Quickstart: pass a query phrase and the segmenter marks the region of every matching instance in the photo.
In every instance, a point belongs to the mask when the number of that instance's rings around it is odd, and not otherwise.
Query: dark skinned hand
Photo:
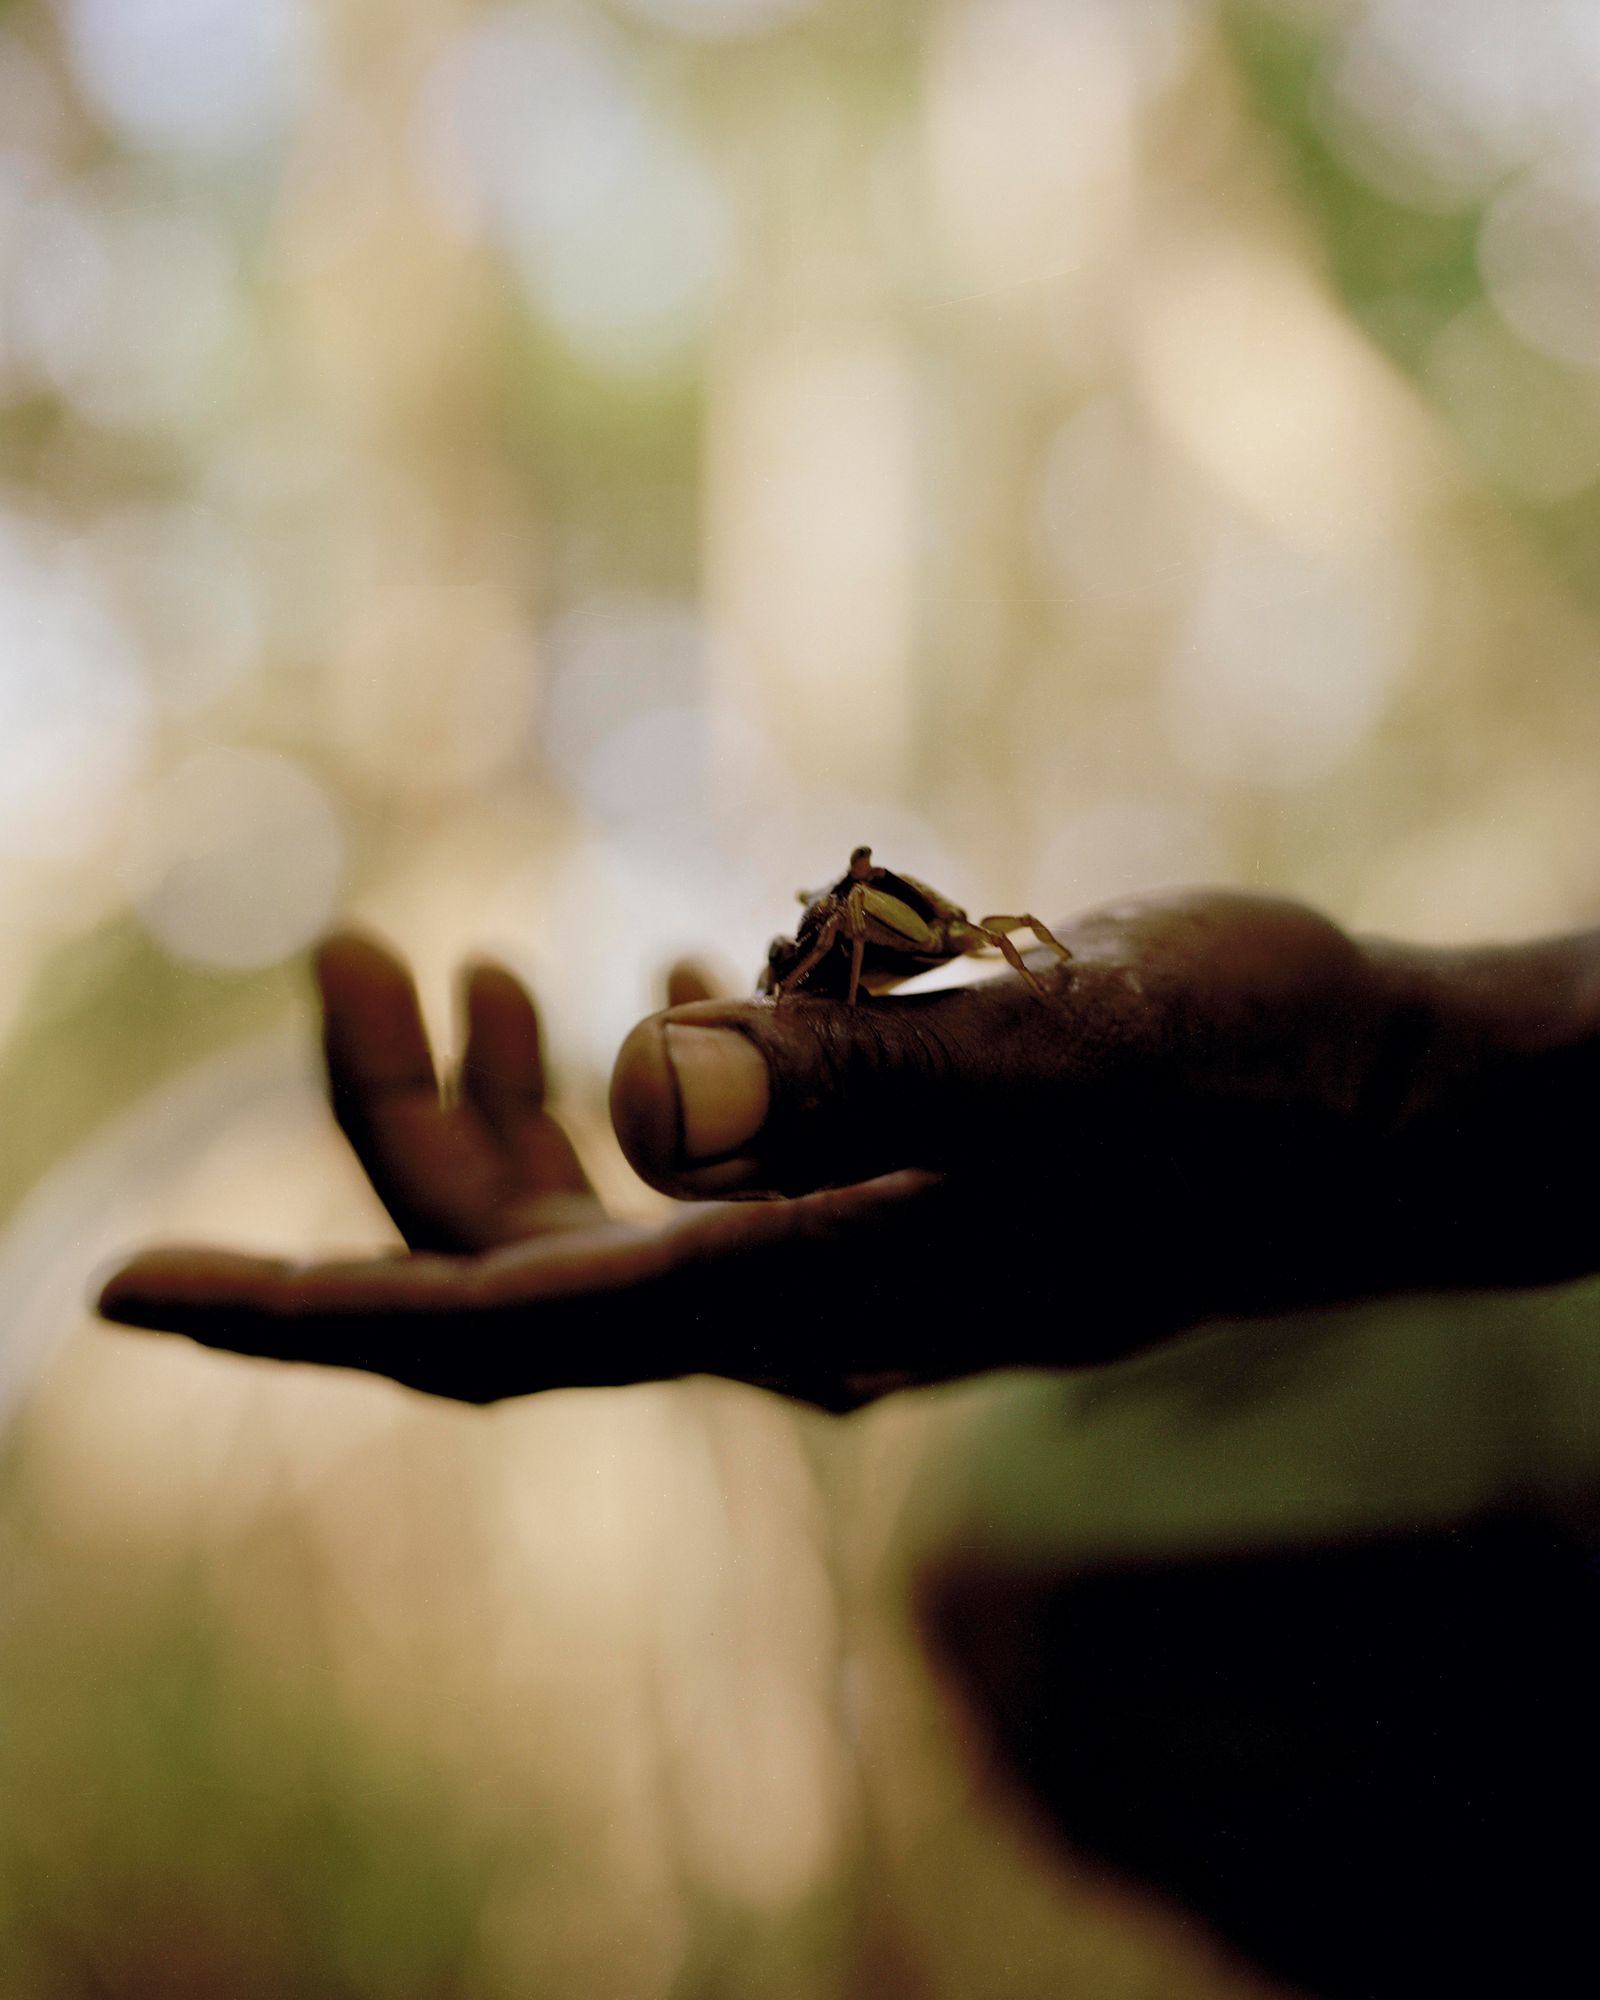
[[[466,1048],[452,1089],[442,1094],[407,970],[380,945],[350,934],[331,940],[317,961],[333,1111],[410,1248],[407,1255],[306,1265],[183,1247],[145,1253],[112,1276],[99,1302],[107,1317],[252,1355],[367,1369],[429,1392],[480,1403],[550,1388],[717,1373],[843,1410],[894,1387],[1011,1365],[1064,1366],[1106,1358],[1219,1315],[1253,1314],[1408,1288],[1551,1282],[1600,1265],[1593,1127],[1600,1100],[1600,937],[1450,954],[1355,941],[1303,906],[1233,893],[1190,893],[1115,905],[1060,928],[1073,962],[1029,953],[1045,998],[1010,972],[966,988],[864,1001],[712,999],[682,975],[669,1010],[634,1029],[616,1062],[611,1109],[625,1153],[646,1180],[690,1204],[649,1227],[608,1221],[544,1095],[534,1004],[507,970],[481,965],[468,977]]]

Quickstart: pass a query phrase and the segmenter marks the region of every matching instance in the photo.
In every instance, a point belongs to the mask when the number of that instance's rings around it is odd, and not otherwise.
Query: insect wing
[[[935,934],[908,903],[878,887],[866,887],[863,898],[866,915],[891,934],[895,944],[914,952],[925,952],[938,949]]]
[[[920,900],[931,917],[966,921],[966,912],[920,879],[908,876],[891,877],[898,888]]]

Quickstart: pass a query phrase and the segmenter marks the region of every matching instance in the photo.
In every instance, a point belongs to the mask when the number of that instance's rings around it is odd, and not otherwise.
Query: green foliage
[[[1482,211],[1475,208],[1444,214],[1404,207],[1353,178],[1323,138],[1308,110],[1321,43],[1310,31],[1254,4],[1235,5],[1226,16],[1230,48],[1255,111],[1269,132],[1279,161],[1315,227],[1339,295],[1396,362],[1414,372],[1433,337],[1453,317],[1482,294],[1474,248]]]
[[[130,914],[64,942],[40,968],[20,1024],[0,1053],[0,1100],[6,1107],[4,1148],[0,1148],[0,1217],[6,1213],[44,1170],[160,1080],[268,1023],[296,990],[295,975],[281,967],[250,975],[213,974],[167,956]]]

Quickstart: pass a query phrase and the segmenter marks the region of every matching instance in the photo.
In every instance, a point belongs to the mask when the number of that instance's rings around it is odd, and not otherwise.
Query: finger
[[[469,968],[466,984],[467,1037],[459,1074],[460,1099],[480,1116],[510,1160],[520,1189],[533,1196],[591,1193],[589,1180],[564,1130],[544,1109],[545,1079],[538,1014],[531,996],[520,980],[504,966],[486,961]]]
[[[1028,980],[1013,971],[968,987],[849,1004],[815,997],[697,1003],[642,1022],[624,1043],[612,1078],[612,1117],[625,1153],[646,1181],[677,1195],[804,1191],[913,1167],[1015,1177],[1046,1170],[1060,1181],[1123,1170],[1143,1140],[1170,1153],[1179,1137],[1192,1144],[1219,1103],[1308,1102],[1330,1113],[1349,1098],[1363,960],[1334,926],[1295,905],[1229,892],[1193,892],[1108,907],[1064,929],[1072,963],[1041,947],[1025,953]]]
[[[211,1250],[176,1248],[144,1253],[109,1278],[99,1299],[101,1313],[121,1324],[184,1334],[206,1345],[253,1356],[364,1369],[433,1393],[479,1402],[556,1387],[605,1385],[710,1372],[781,1388],[835,1408],[862,1399],[851,1383],[920,1371],[953,1372],[943,1347],[889,1313],[865,1336],[859,1314],[819,1317],[808,1287],[819,1255],[861,1269],[863,1306],[874,1294],[862,1257],[914,1229],[924,1181],[899,1179],[793,1203],[727,1205],[693,1211],[652,1229],[615,1224],[477,1258],[420,1256],[302,1265]]]
[[[330,936],[317,951],[314,968],[323,1007],[324,1045],[330,1080],[340,1101],[335,1108],[362,1111],[371,1100],[397,1093],[413,1092],[437,1103],[437,1079],[413,979],[404,964],[379,941],[352,930]]]
[[[477,1245],[491,1193],[485,1181],[494,1167],[444,1107],[412,976],[402,961],[376,940],[348,931],[326,941],[314,963],[323,1012],[323,1040],[329,1097],[336,1118],[364,1170],[408,1244],[417,1249],[457,1249]]]
[[[472,1104],[498,1134],[513,1130],[520,1119],[543,1109],[545,1081],[539,1020],[530,994],[509,968],[484,960],[468,967],[465,980],[466,1042],[460,1066],[459,1088],[462,1101]]]
[[[428,1256],[305,1265],[203,1249],[172,1249],[146,1253],[112,1276],[100,1295],[101,1315],[122,1325],[183,1335],[205,1346],[253,1357],[355,1369],[380,1374],[412,1387],[473,1402],[531,1387],[506,1365],[500,1371],[505,1388],[492,1387],[478,1372],[501,1331],[500,1316],[489,1310],[483,1292],[481,1260]]]
[[[1047,1004],[1013,977],[986,985],[851,1007],[828,1000],[694,1003],[640,1024],[623,1044],[612,1079],[612,1118],[628,1160],[647,1181],[671,1193],[697,1197],[753,1190],[787,1192],[854,1183],[902,1167],[944,1168],[1014,1146],[1037,1114],[1037,1089],[1048,1074],[1054,1090],[1082,1047],[1081,1028],[1059,1003]]]
[[[713,975],[700,960],[686,957],[675,961],[668,970],[665,984],[667,1008],[672,1008],[714,998],[727,990],[726,984]]]

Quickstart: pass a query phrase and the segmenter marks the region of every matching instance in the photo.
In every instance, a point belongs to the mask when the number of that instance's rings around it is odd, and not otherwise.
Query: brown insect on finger
[[[869,846],[854,848],[846,871],[831,887],[804,898],[806,909],[794,937],[773,940],[758,988],[777,997],[800,990],[855,1006],[864,988],[878,994],[934,966],[988,947],[1000,952],[1036,994],[1046,998],[1046,989],[1028,969],[1007,933],[1025,929],[1064,962],[1073,955],[1032,913],[993,916],[975,925],[962,908],[923,881],[874,864]]]

